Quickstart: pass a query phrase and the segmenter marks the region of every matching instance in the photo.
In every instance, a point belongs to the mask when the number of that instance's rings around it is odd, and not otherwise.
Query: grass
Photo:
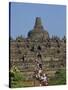
[[[66,70],[64,69],[60,69],[62,70],[57,70],[56,74],[55,72],[55,77],[51,77],[49,81],[49,85],[62,85],[66,84]]]
[[[11,86],[13,88],[26,87],[30,87],[39,86],[39,82],[37,80],[33,81],[35,80],[26,80],[24,81],[12,81]]]
[[[10,78],[11,76],[11,88],[15,88],[24,87],[30,87],[39,86],[39,82],[36,80],[27,80],[25,75],[22,73],[18,71],[13,71],[15,72],[11,72],[10,76],[11,74]],[[49,78],[48,83],[48,85],[62,85],[66,84],[66,69],[60,69],[62,70],[57,70],[54,77]]]

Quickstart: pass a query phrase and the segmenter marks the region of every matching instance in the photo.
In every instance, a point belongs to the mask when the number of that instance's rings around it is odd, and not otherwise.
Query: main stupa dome
[[[38,40],[42,39],[45,40],[49,38],[49,35],[47,31],[45,30],[44,29],[42,25],[41,18],[40,17],[36,17],[35,25],[34,26],[33,30],[29,31],[28,34],[28,38],[29,38],[33,40]]]

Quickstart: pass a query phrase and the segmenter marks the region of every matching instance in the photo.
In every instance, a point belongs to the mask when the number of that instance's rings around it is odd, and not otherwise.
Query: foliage
[[[16,66],[13,66],[10,71],[11,84],[11,87],[23,87],[23,83],[20,82],[24,82],[26,79],[23,73],[22,74]]]
[[[66,71],[64,70],[59,70],[55,73],[56,79],[57,79],[59,84],[65,84],[66,82]]]
[[[60,69],[62,70],[57,70],[55,74],[55,77],[50,78],[49,83],[51,85],[61,85],[66,84],[66,70],[64,69]]]
[[[12,67],[11,71],[10,69],[10,74],[11,80],[16,81],[25,80],[25,77],[19,70],[15,65],[14,67]]]

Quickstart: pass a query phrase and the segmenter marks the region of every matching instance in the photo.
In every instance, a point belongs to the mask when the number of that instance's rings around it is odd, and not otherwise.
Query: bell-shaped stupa
[[[30,39],[35,40],[41,40],[41,39],[45,40],[49,38],[49,35],[47,31],[45,30],[44,29],[42,25],[42,22],[40,17],[36,17],[35,25],[34,26],[33,30],[29,31],[28,36]]]

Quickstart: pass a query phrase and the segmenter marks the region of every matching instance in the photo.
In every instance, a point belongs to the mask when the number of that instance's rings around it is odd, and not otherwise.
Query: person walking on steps
[[[47,86],[48,84],[48,79],[47,74],[43,74],[42,82],[42,86]]]

